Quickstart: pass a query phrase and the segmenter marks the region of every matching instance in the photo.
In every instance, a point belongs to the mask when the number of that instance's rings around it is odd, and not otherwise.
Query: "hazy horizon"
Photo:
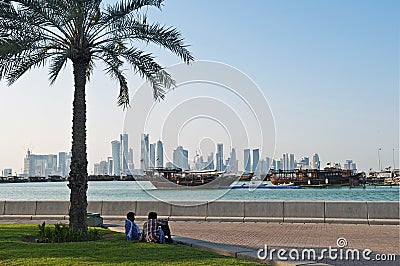
[[[399,164],[399,19],[400,1],[314,1],[310,0],[266,1],[254,1],[244,4],[238,1],[190,1],[166,0],[161,13],[152,7],[147,10],[149,20],[177,27],[182,33],[196,59],[220,62],[236,68],[250,77],[258,86],[268,102],[274,122],[275,159],[279,159],[283,153],[294,153],[297,159],[319,153],[322,167],[328,161],[343,163],[347,159],[354,160],[360,170],[377,169],[379,147],[383,168],[393,164],[393,148],[395,150],[397,169]],[[53,86],[49,85],[47,68],[34,69],[9,88],[3,80],[0,84],[1,108],[0,169],[11,168],[19,174],[23,166],[23,160],[29,147],[36,154],[55,154],[61,151],[69,151],[71,147],[73,81],[70,63]],[[90,82],[87,86],[87,118],[88,172],[92,173],[94,164],[111,155],[111,140],[117,140],[124,129],[125,114],[122,108],[117,106],[118,84],[103,73],[101,64],[97,64]],[[189,149],[189,158],[193,157],[198,143],[193,143],[193,132],[208,138],[213,123],[199,122],[190,125],[179,138],[179,144]],[[197,88],[206,96],[212,95],[216,107],[220,101],[228,107],[223,114],[243,113],[232,94],[199,84]],[[170,94],[170,98],[156,104],[161,107],[174,102],[182,114],[190,113],[183,103],[191,97],[190,88],[183,92],[179,88]],[[155,46],[150,46],[147,51],[155,53],[160,64],[167,67],[179,63],[179,59]],[[128,76],[131,95],[142,85],[143,81],[131,71]],[[130,135],[129,146],[134,147],[136,169],[140,150],[140,135]],[[215,130],[213,137],[216,142],[226,140],[223,131]],[[151,144],[156,142],[160,136],[149,131]],[[243,150],[237,146],[237,158],[243,162]],[[255,144],[245,141],[239,145],[257,148]],[[228,156],[229,143],[224,143],[224,157]],[[208,111],[218,114],[220,110],[211,106]],[[163,122],[154,117],[150,122],[155,124]],[[271,146],[267,152],[262,154],[263,158],[270,153]],[[172,149],[164,151],[172,157]]]

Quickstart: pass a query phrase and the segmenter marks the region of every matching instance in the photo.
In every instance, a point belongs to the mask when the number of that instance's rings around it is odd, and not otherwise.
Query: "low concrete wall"
[[[147,219],[147,216],[149,212],[155,212],[157,213],[159,218],[167,218],[170,216],[171,210],[171,205],[167,203],[160,201],[137,201],[136,211],[136,215],[137,219]]]
[[[316,223],[323,223],[325,218],[325,206],[324,202],[312,201],[303,201],[297,202],[289,201],[285,201],[283,206],[284,216],[283,215],[284,222],[298,222],[309,223],[307,222]]]
[[[0,215],[4,215],[5,207],[5,201],[0,201]]]
[[[244,218],[244,202],[242,201],[214,201],[208,203],[206,220],[209,221],[239,221],[243,222]]]
[[[190,220],[205,221],[207,214],[207,202],[196,201],[192,201],[190,202],[170,202],[171,206],[171,211],[170,215],[169,220],[176,221],[183,221]]]
[[[65,201],[37,201],[36,204],[36,210],[35,215],[53,215],[68,214],[69,210],[70,203]]]
[[[37,201],[36,204],[36,210],[35,215],[32,216],[32,219],[37,219],[50,218],[58,220],[62,220],[66,219],[67,213],[68,215],[70,203],[66,201]]]
[[[93,213],[102,213],[103,201],[89,201],[88,204],[87,211]]]
[[[244,221],[251,222],[283,222],[283,207],[284,201],[244,201]]]
[[[88,212],[100,213],[102,218],[124,220],[127,212],[132,211],[136,213],[138,219],[146,219],[149,211],[156,211],[160,217],[178,221],[215,221],[246,222],[278,222],[301,223],[344,223],[367,224],[400,224],[399,212],[400,202],[392,202],[326,201],[302,201],[298,202],[292,201],[225,201],[203,202],[194,201],[188,202],[172,202],[168,203],[157,201],[88,201]],[[43,219],[68,220],[69,201],[0,201],[0,219]]]
[[[399,224],[399,215],[400,217],[399,210],[399,202],[367,202],[368,218],[369,223],[372,224]]]
[[[347,223],[364,224],[368,223],[368,217],[367,202],[344,202],[333,201],[329,202],[325,202],[325,223]]]
[[[15,215],[28,216],[32,216],[36,214],[36,206],[37,202],[35,201],[5,201],[4,215]]]
[[[100,213],[102,216],[111,218],[115,218],[126,217],[126,214],[131,211],[135,213],[136,207],[136,201],[103,201],[102,205],[102,209]]]

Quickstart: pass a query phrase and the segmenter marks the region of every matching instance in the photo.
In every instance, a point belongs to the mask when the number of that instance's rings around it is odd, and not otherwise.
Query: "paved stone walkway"
[[[337,243],[337,238],[342,238],[346,239],[348,245],[342,249],[357,249],[361,252],[365,249],[369,249],[373,251],[370,258],[375,258],[376,253],[385,254],[396,254],[396,262],[388,262],[366,261],[362,259],[359,261],[331,260],[327,258],[320,260],[322,262],[334,265],[399,265],[400,257],[400,226],[361,225],[323,224],[289,224],[267,223],[235,223],[195,222],[170,222],[171,231],[176,235],[217,243],[240,246],[257,250],[267,245],[269,250],[282,248],[288,251],[293,248],[301,250],[305,248],[316,248],[319,255],[321,248],[338,248]]]
[[[400,254],[399,234],[400,226],[356,225],[326,224],[289,224],[267,223],[237,223],[195,222],[170,222],[171,231],[176,235],[218,243],[237,245],[255,248],[262,248],[266,244],[271,247],[275,246],[282,247],[337,247],[337,238],[345,238],[348,244],[347,248],[370,249],[375,252]]]

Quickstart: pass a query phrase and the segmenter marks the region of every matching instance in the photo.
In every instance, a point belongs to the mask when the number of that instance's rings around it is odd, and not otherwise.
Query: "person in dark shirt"
[[[155,212],[150,212],[148,215],[148,220],[144,223],[142,236],[143,240],[147,242],[160,243],[171,243],[174,241],[172,241],[170,229],[168,224],[168,220],[164,219],[157,219],[157,213]]]

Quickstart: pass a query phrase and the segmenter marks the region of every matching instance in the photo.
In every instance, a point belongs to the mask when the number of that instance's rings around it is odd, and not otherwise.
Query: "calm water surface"
[[[217,199],[230,200],[320,200],[333,201],[337,200],[344,201],[399,201],[400,192],[399,187],[377,187],[367,186],[367,189],[357,188],[349,189],[349,187],[325,189],[259,189],[255,190],[251,189],[236,189],[232,190],[224,189],[205,189],[183,190],[156,190],[149,182],[140,182],[140,184],[130,181],[89,181],[88,200],[149,200],[160,199],[165,201],[178,200],[213,200]],[[43,183],[0,183],[0,200],[69,200],[69,190],[67,186],[67,182],[47,182]]]

